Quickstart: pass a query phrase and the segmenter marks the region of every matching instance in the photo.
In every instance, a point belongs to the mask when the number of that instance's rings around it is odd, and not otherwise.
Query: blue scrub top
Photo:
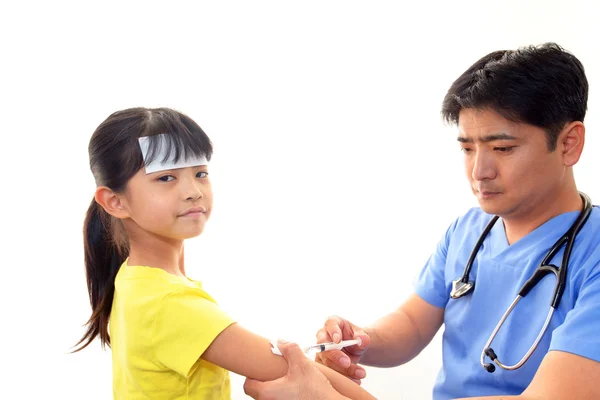
[[[527,362],[519,369],[509,372],[497,366],[494,373],[487,372],[480,364],[481,353],[492,332],[526,280],[528,280],[551,247],[569,228],[580,212],[569,212],[551,219],[517,242],[509,246],[502,220],[498,220],[483,244],[474,262],[469,278],[476,282],[473,292],[459,299],[450,299],[452,281],[461,277],[470,254],[483,230],[492,217],[475,207],[452,224],[415,281],[416,293],[430,304],[445,309],[443,341],[443,365],[437,377],[433,392],[434,400],[487,395],[518,395],[529,385],[546,353],[551,350],[560,350],[600,361],[600,209],[595,206],[588,220],[578,235],[570,259],[566,288],[561,301],[538,347]],[[524,356],[539,333],[547,315],[555,283],[554,274],[549,274],[518,304],[506,321],[491,345],[501,362],[507,365],[514,365]],[[565,246],[550,263],[560,267]]]

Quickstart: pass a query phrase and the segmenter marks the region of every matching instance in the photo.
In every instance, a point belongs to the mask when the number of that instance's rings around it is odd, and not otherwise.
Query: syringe
[[[356,345],[360,346],[362,342],[360,338],[355,339],[342,341],[338,343],[333,342],[321,343],[309,346],[303,349],[306,354],[311,351],[315,351],[320,352],[332,350],[340,350],[345,347]]]
[[[362,342],[360,338],[355,338],[357,339],[341,341],[342,342],[338,343],[333,342],[321,343],[313,345],[303,348],[304,353],[307,354],[312,351],[320,352],[324,351],[335,350],[340,350],[345,347],[356,345],[360,346]],[[278,355],[282,355],[279,349],[276,341],[271,341],[272,348],[271,349],[272,353]]]

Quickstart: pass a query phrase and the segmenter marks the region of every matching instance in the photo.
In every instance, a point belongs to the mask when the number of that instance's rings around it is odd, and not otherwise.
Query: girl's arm
[[[277,379],[285,375],[288,369],[287,363],[283,357],[271,353],[271,345],[268,340],[245,329],[238,324],[234,323],[221,332],[202,355],[203,359],[230,371],[249,378],[261,381],[269,381]],[[376,399],[354,382],[333,370],[320,364],[314,363],[317,368],[328,378],[334,388],[342,395],[354,400],[365,399],[371,400]]]

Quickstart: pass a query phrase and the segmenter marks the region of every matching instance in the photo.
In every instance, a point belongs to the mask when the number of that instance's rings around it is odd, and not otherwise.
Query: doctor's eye
[[[494,150],[503,153],[507,153],[511,151],[516,147],[514,146],[508,146],[504,147],[495,147]]]
[[[171,175],[165,175],[158,178],[157,179],[158,181],[165,182],[169,182],[175,179],[175,177]]]
[[[466,154],[470,153],[471,151],[472,153],[472,149],[470,148],[461,147],[460,151],[461,149],[461,153],[462,152]]]
[[[197,178],[206,178],[208,176],[208,172],[204,171],[199,171],[196,175]]]

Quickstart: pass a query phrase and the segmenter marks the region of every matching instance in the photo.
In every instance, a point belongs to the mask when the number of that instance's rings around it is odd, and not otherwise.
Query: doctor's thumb
[[[278,346],[281,353],[287,362],[290,369],[295,366],[297,366],[304,362],[308,360],[307,358],[301,349],[296,343],[288,342],[283,343],[279,341]]]

